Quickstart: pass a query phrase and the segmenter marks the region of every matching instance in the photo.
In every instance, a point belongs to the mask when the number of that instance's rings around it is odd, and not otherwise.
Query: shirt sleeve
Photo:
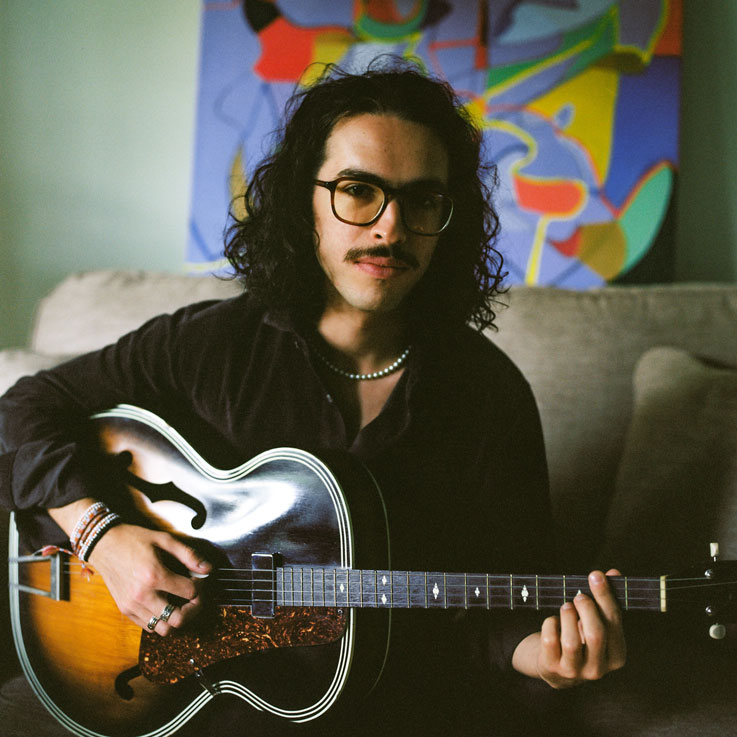
[[[21,380],[0,399],[0,505],[11,510],[58,507],[88,495],[99,496],[108,474],[104,459],[93,450],[88,419],[95,412],[126,402],[156,409],[156,400],[164,393],[175,394],[179,391],[174,370],[177,326],[183,317],[162,316],[151,321],[138,330],[120,339],[116,344],[72,360],[55,368]]]

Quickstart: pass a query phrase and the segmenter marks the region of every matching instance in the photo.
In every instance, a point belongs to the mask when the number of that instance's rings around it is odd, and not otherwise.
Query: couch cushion
[[[116,270],[104,270],[71,275],[58,285],[40,304],[35,317],[30,347],[39,353],[72,355],[91,351],[113,342],[122,335],[138,327],[148,319],[162,313],[171,312],[184,305],[204,300],[227,298],[242,291],[237,282],[218,279],[212,276],[194,277],[144,271]]]
[[[737,560],[737,371],[704,363],[685,351],[664,347],[647,351],[638,364],[634,377],[635,409],[627,436],[615,493],[606,526],[603,563],[616,565],[629,573],[660,574],[683,570],[708,558],[710,541],[719,541],[723,557]]]
[[[651,347],[669,344],[708,358],[737,365],[737,340],[733,339],[737,316],[737,285],[675,284],[655,286],[617,286],[581,292],[535,287],[512,288],[508,299],[510,306],[499,313],[499,332],[489,336],[516,361],[528,378],[539,403],[549,460],[552,498],[561,565],[571,569],[590,564],[599,545],[633,405],[632,372],[640,356]]]

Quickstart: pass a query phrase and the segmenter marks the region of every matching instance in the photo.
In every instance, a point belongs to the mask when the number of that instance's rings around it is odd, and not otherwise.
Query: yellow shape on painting
[[[242,220],[247,214],[244,197],[247,189],[247,184],[243,154],[243,149],[239,147],[231,163],[229,175],[229,188],[231,199],[231,205],[233,214],[238,220]]]
[[[355,38],[348,32],[337,29],[333,31],[323,31],[315,39],[313,54],[313,62],[306,69],[300,80],[301,85],[307,87],[318,81],[324,71],[324,65],[339,62],[348,50],[355,42]]]
[[[581,227],[581,241],[578,256],[579,260],[604,279],[609,282],[622,273],[627,254],[627,245],[624,233],[618,222],[610,222],[585,225]]]
[[[619,74],[618,70],[603,66],[593,66],[529,103],[528,108],[542,115],[548,119],[553,119],[563,107],[570,105],[573,109],[570,124],[565,127],[565,135],[579,141],[590,157],[596,178],[599,183],[606,181],[611,157],[611,151],[614,132],[614,118],[617,99]]]

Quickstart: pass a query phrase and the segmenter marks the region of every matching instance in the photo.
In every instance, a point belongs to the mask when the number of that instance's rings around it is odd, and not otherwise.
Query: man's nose
[[[407,232],[403,221],[399,202],[396,198],[392,198],[388,203],[384,211],[377,221],[372,225],[372,232],[376,240],[384,241],[390,244],[396,242],[403,242],[406,238]]]

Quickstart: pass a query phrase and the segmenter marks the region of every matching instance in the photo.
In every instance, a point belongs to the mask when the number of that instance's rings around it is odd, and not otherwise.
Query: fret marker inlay
[[[440,592],[437,583],[435,583],[433,588],[432,591],[433,594],[436,601]]]
[[[474,592],[476,597],[478,598],[480,595],[480,591],[477,585]]]
[[[528,599],[529,595],[529,592],[525,584],[523,587],[521,591],[521,596],[524,603],[526,603]]]

